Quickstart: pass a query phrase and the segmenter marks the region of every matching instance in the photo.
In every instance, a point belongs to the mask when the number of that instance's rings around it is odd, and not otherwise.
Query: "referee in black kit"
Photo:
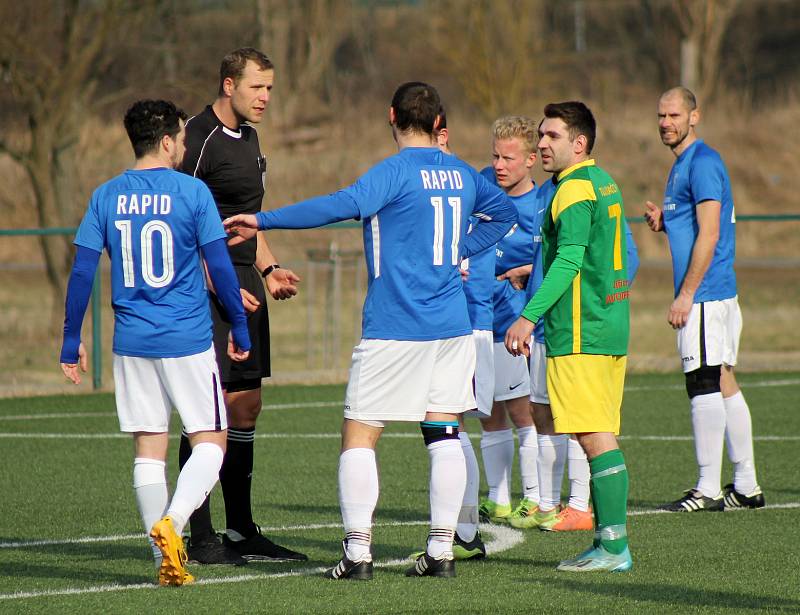
[[[214,532],[208,499],[191,517],[191,536],[188,547],[189,561],[204,564],[244,564],[248,560],[307,560],[307,556],[275,544],[262,535],[252,516],[251,497],[255,425],[262,406],[261,379],[270,375],[269,326],[264,283],[274,299],[288,299],[296,294],[299,278],[291,271],[280,267],[262,235],[228,249],[239,278],[243,303],[248,313],[248,324],[252,345],[249,359],[240,363],[231,363],[226,354],[230,325],[220,304],[212,291],[211,310],[214,325],[214,341],[229,422],[227,451],[220,474],[226,513],[227,532],[219,535]],[[214,103],[186,122],[186,152],[181,170],[206,182],[211,191],[222,219],[237,214],[254,214],[261,210],[266,162],[260,150],[256,131],[250,124],[261,122],[269,100],[274,77],[274,65],[264,53],[252,48],[240,48],[226,55],[221,64],[218,96]],[[180,462],[181,468],[192,451],[184,433],[181,439]]]

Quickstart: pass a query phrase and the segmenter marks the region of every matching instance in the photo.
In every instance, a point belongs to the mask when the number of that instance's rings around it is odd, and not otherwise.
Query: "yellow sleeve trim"
[[[579,179],[570,179],[558,188],[551,206],[551,214],[553,222],[567,209],[578,202],[587,201],[596,201],[597,197],[591,180]]]
[[[578,355],[581,351],[581,275],[579,271],[572,283],[572,303],[573,347],[573,353]]]

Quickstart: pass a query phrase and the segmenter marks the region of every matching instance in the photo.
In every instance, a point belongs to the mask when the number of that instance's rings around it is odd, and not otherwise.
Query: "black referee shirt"
[[[238,131],[232,130],[222,124],[209,105],[199,114],[189,119],[186,124],[186,150],[181,170],[202,180],[209,188],[215,200],[221,219],[238,214],[254,214],[260,211],[264,192],[266,161],[260,150],[256,130],[248,124],[241,124]],[[255,261],[257,240],[254,238],[228,249],[234,265],[252,265]]]

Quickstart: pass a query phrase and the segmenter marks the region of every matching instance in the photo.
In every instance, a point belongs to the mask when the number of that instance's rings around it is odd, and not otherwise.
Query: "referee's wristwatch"
[[[261,272],[261,276],[264,280],[265,279],[275,270],[281,268],[279,264],[275,263],[264,268]]]

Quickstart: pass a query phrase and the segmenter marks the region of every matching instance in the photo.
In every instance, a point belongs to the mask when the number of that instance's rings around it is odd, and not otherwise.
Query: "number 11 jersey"
[[[369,278],[369,285],[363,311],[363,339],[434,340],[472,334],[472,330],[459,271],[470,215],[489,221],[495,214],[506,217],[513,209],[504,193],[490,184],[471,167],[456,157],[433,147],[407,147],[373,167],[355,183],[341,191],[355,202],[364,227],[364,246]]]
[[[170,169],[159,168],[144,170],[128,170],[97,188],[91,199],[73,243],[100,252],[107,250],[111,261],[112,304],[115,312],[113,352],[120,355],[159,358],[181,357],[203,352],[211,346],[212,332],[204,274],[199,247],[226,237],[211,192],[202,181]]]

